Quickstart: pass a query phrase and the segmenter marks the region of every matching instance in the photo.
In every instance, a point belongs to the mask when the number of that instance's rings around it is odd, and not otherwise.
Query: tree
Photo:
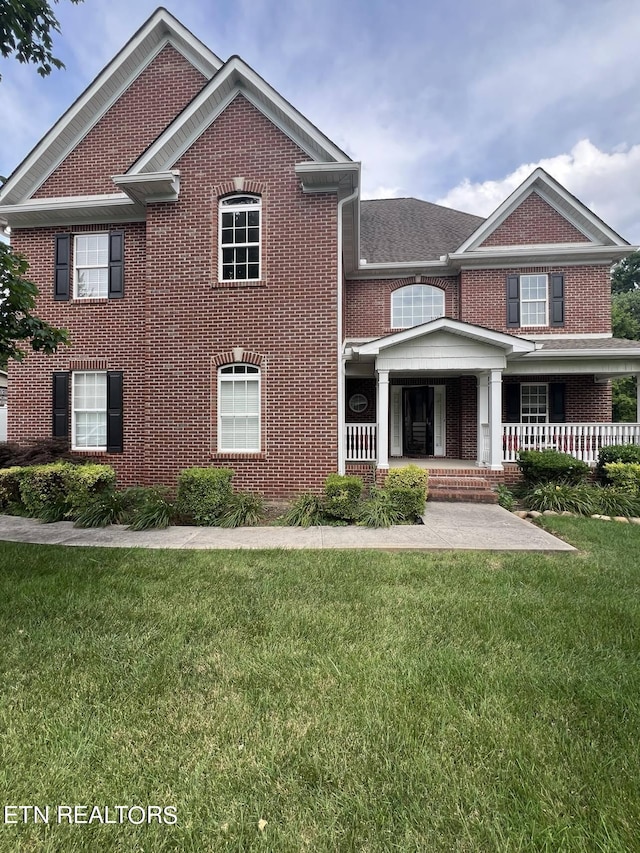
[[[640,340],[640,288],[629,287],[612,293],[612,330],[614,338],[622,338],[634,340]],[[613,418],[615,422],[635,422],[637,418],[636,377],[629,376],[612,382]],[[615,267],[612,276],[612,292],[614,287],[614,278],[617,272],[625,261]],[[636,255],[639,261],[637,269],[640,274],[640,253],[636,252],[625,260],[630,260]],[[623,274],[628,276],[633,265],[629,265]]]
[[[614,266],[611,277],[611,285],[612,293],[616,294],[621,293],[630,292],[640,288],[640,251],[635,251]]]
[[[10,246],[0,243],[0,363],[5,363],[9,358],[20,361],[24,358],[25,353],[20,344],[27,340],[33,350],[49,354],[54,353],[59,345],[68,343],[68,336],[66,330],[56,328],[35,316],[32,312],[35,307],[38,290],[34,283],[24,277],[29,267],[25,257],[11,251]]]
[[[14,55],[20,63],[30,63],[36,65],[38,73],[43,77],[49,75],[53,67],[59,69],[65,65],[52,55],[52,32],[60,32],[59,24],[52,10],[50,3],[45,0],[0,0],[0,54],[5,58]],[[83,0],[69,0],[74,4]],[[59,0],[53,0],[56,4]]]

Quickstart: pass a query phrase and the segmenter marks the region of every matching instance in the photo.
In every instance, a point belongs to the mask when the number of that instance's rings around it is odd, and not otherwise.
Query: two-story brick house
[[[30,274],[40,287],[38,315],[70,330],[71,346],[50,357],[32,354],[10,370],[11,440],[53,435],[67,438],[74,449],[114,464],[122,483],[175,483],[177,472],[193,464],[233,467],[238,485],[274,496],[319,489],[327,473],[376,466],[381,475],[398,459],[446,459],[499,472],[521,446],[552,445],[588,456],[622,429],[611,425],[610,378],[640,372],[640,346],[610,338],[609,267],[633,248],[542,170],[538,170],[486,220],[413,199],[360,201],[360,168],[237,56],[223,63],[166,11],[159,8],[17,168],[0,192],[0,217],[11,226],[13,246],[30,260]]]

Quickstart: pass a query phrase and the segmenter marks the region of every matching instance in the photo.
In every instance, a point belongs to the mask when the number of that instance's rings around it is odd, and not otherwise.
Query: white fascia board
[[[241,94],[316,161],[352,162],[349,158],[238,57],[233,56],[220,70],[188,106],[133,165],[128,173],[135,174],[147,171],[159,171],[169,169],[226,108],[237,95]],[[198,124],[178,146],[172,145],[172,141],[200,110],[206,112],[207,120]],[[229,90],[226,95],[216,103],[216,96],[225,85]]]
[[[577,340],[600,339],[610,339],[613,337],[612,333],[553,333],[549,334],[531,333],[527,333],[526,339],[541,342],[559,340]]]
[[[411,276],[437,276],[450,277],[455,276],[457,271],[441,260],[429,261],[369,263],[359,263],[358,268],[348,275],[349,280],[361,280],[387,278],[405,278]]]
[[[124,175],[112,176],[112,180],[116,186],[121,187],[128,196],[136,203],[145,204],[151,201],[175,201],[179,198],[180,182],[179,171],[172,171],[156,173],[145,173],[141,175]]]
[[[121,96],[167,44],[171,44],[209,80],[222,65],[222,61],[197,40],[186,28],[164,9],[158,9],[154,14],[111,61],[33,149],[10,177],[0,192],[0,204],[4,201],[18,202],[32,195],[90,130]],[[106,98],[101,98],[102,90],[106,89],[121,67],[131,60],[136,52],[145,46],[145,42],[149,43],[143,62],[138,62],[135,67]],[[47,161],[39,171],[36,167],[67,129],[76,122],[78,129],[61,147],[56,157]],[[30,173],[34,173],[33,181],[28,181]]]
[[[346,192],[350,195],[354,189],[359,188],[360,179],[361,163],[357,161],[351,162],[303,162],[295,165],[295,172],[301,181],[303,192],[307,193],[330,192]]]
[[[516,264],[583,264],[592,261],[598,263],[613,263],[627,256],[634,251],[634,247],[629,245],[619,246],[597,246],[590,244],[575,243],[575,244],[554,244],[542,246],[496,247],[471,251],[450,253],[447,257],[451,265],[457,268],[478,268],[508,266]]]
[[[506,375],[525,375],[536,376],[542,373],[546,375],[560,374],[587,375],[599,375],[622,376],[640,373],[640,355],[636,357],[627,355],[627,358],[609,358],[601,353],[599,358],[559,357],[541,364],[537,359],[524,358],[507,362]]]
[[[594,232],[602,236],[602,242],[608,241],[615,246],[625,246],[629,245],[619,235],[542,169],[538,167],[505,200],[453,254],[460,254],[474,249],[488,237],[534,190],[548,203],[592,241]],[[588,234],[580,223],[580,219],[587,220],[593,232]],[[555,193],[564,203],[563,209],[559,209],[552,199]],[[578,218],[575,222],[568,211],[573,210]]]
[[[86,212],[92,215],[99,212],[103,218],[117,217],[121,221],[136,221],[144,217],[144,211],[126,195],[122,193],[112,194],[56,198],[37,200],[16,204],[0,206],[0,220],[8,222],[13,227],[29,227],[32,221],[34,227],[50,224],[77,223],[87,220]],[[11,222],[16,222],[15,226]]]
[[[361,345],[352,347],[354,353],[358,353],[362,355],[377,355],[384,349],[422,337],[427,337],[431,334],[438,331],[444,331],[504,349],[509,353],[530,353],[537,347],[534,342],[503,333],[444,317],[385,336]]]
[[[613,348],[605,350],[598,348],[591,349],[585,348],[578,349],[546,350],[542,349],[538,350],[533,354],[526,356],[527,358],[542,359],[585,358],[594,358],[598,359],[609,358],[640,358],[640,341],[636,350],[629,348]]]

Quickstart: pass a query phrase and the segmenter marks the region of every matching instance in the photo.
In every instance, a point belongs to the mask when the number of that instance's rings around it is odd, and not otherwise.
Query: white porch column
[[[483,424],[489,423],[489,374],[485,372],[478,375],[477,380],[477,463],[478,467],[484,464],[483,453],[484,444],[483,439]]]
[[[389,418],[389,372],[381,369],[378,373],[377,404],[377,421],[378,447],[377,449],[378,463],[377,467],[385,469],[389,467],[389,434],[388,430]]]
[[[489,416],[490,438],[490,455],[489,466],[491,470],[503,470],[502,460],[503,456],[502,439],[502,370],[491,370],[489,376]]]
[[[637,386],[636,391],[637,403],[636,422],[640,423],[640,374],[636,374],[636,378]]]

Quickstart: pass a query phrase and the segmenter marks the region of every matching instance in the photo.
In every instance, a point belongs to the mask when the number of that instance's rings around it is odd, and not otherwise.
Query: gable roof
[[[395,199],[363,200],[361,204],[360,232],[361,238],[360,256],[369,264],[396,262],[413,262],[425,260],[438,260],[444,255],[455,250],[460,243],[479,228],[483,222],[483,218],[414,198],[393,198]]]
[[[238,56],[234,55],[220,68],[210,81],[169,125],[128,170],[127,175],[169,170],[197,139],[216,119],[237,95],[241,94],[315,161],[320,162],[351,162],[351,159]]]
[[[535,192],[588,239],[591,246],[629,247],[628,243],[542,168],[538,167],[511,194],[473,233],[469,235],[453,254],[462,255],[467,252],[482,251],[492,252],[494,247],[482,248],[482,244],[528,196]]]
[[[48,177],[167,44],[171,45],[209,80],[224,63],[165,9],[160,7],[136,33],[27,156],[11,175],[0,191],[0,204],[14,204],[28,199]]]

